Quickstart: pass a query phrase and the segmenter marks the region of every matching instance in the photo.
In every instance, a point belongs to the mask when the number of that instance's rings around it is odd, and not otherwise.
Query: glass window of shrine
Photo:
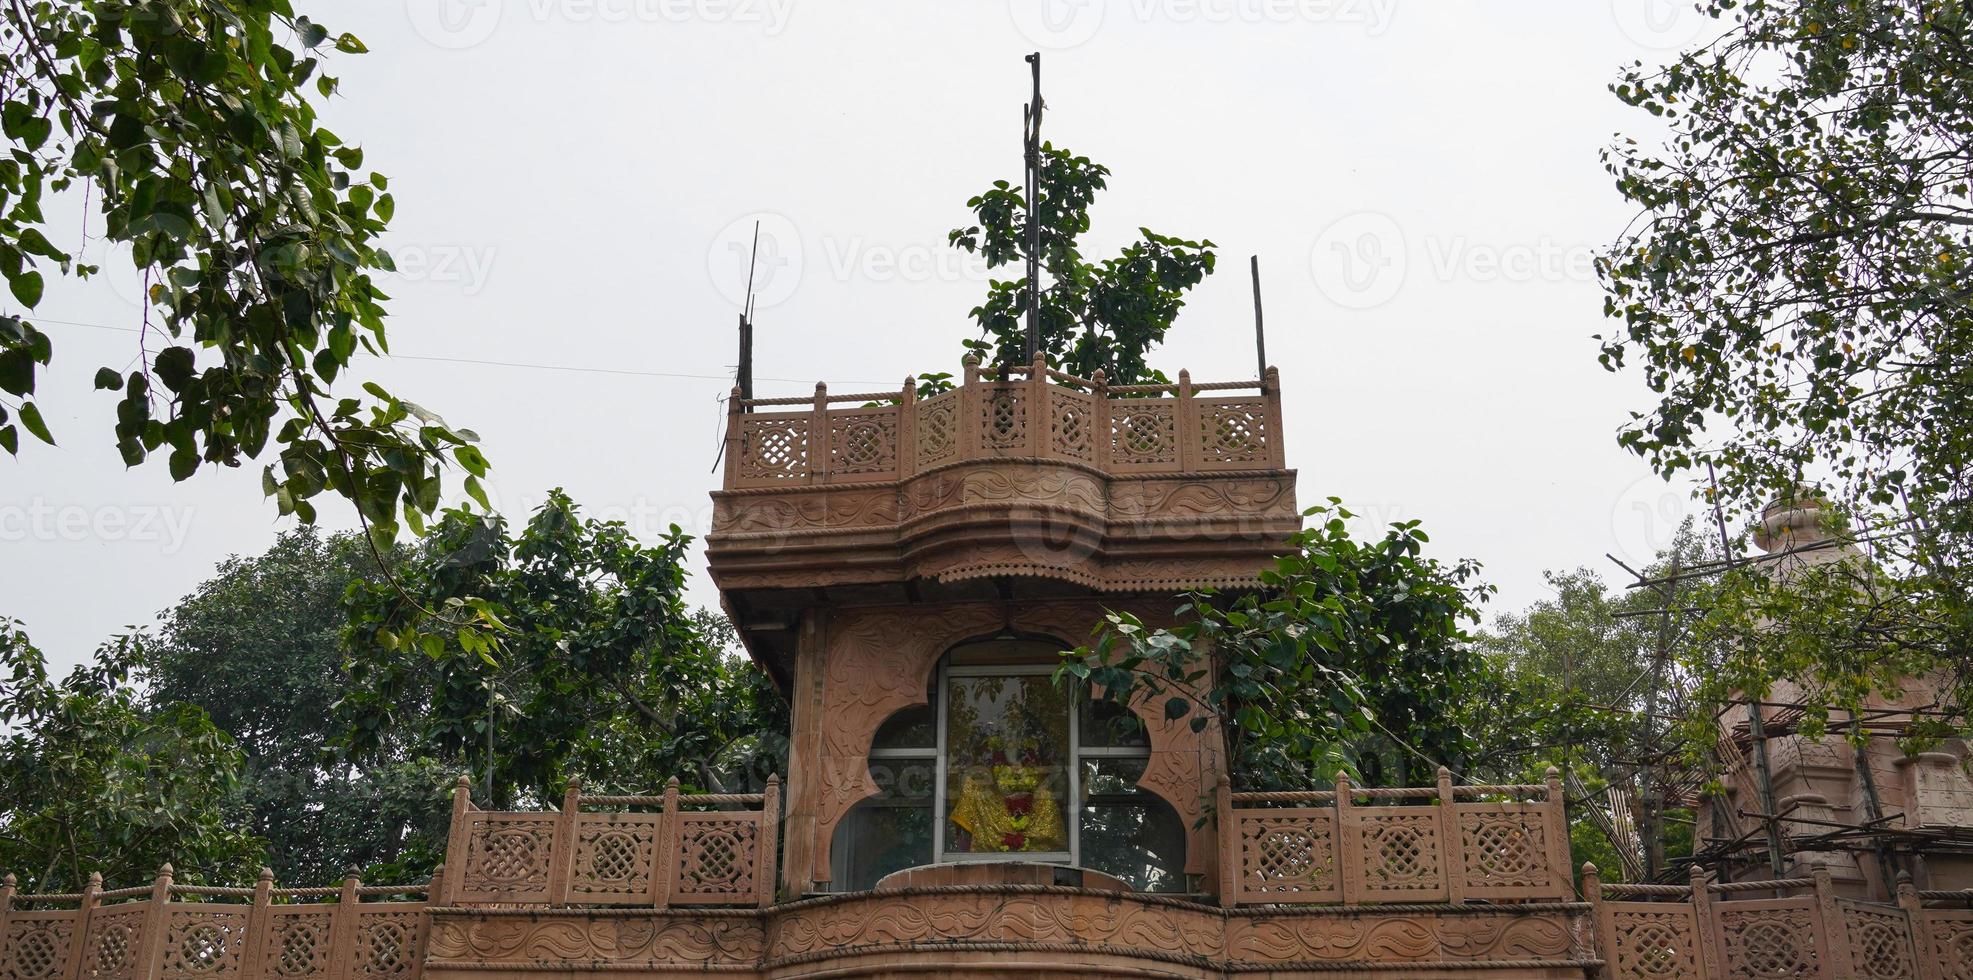
[[[869,763],[880,792],[859,804],[839,827],[831,853],[837,890],[864,890],[892,872],[925,864],[984,860],[1048,862],[1081,866],[1115,876],[1144,891],[1184,891],[1184,826],[1168,803],[1136,785],[1149,762],[1150,744],[1142,722],[1133,712],[1055,685],[1052,676],[1062,643],[1003,639],[961,645],[948,653],[935,674],[924,706],[907,709],[886,720],[873,741]]]

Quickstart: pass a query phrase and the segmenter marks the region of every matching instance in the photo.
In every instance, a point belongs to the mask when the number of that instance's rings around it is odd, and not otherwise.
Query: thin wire
[[[525,369],[631,376],[678,380],[699,380],[732,381],[729,375],[718,375],[670,372],[656,372],[571,365],[539,364],[433,355],[416,355],[392,353],[383,356],[389,360],[406,360],[455,363]],[[139,333],[139,329],[98,323],[65,320],[43,317],[34,317],[40,322],[92,328],[127,333]],[[814,379],[762,377],[755,380],[802,384],[813,383]],[[854,380],[836,382],[845,385],[878,386],[887,382]]]

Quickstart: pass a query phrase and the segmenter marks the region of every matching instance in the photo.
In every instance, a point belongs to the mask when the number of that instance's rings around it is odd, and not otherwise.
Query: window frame
[[[1082,814],[1085,804],[1081,790],[1084,758],[1145,759],[1148,764],[1152,754],[1148,724],[1144,726],[1145,744],[1141,746],[1086,746],[1081,745],[1083,708],[1090,693],[1079,684],[1068,699],[1066,783],[1063,817],[1067,825],[1068,851],[1035,852],[947,851],[949,749],[947,735],[949,683],[952,678],[979,677],[1052,676],[1056,668],[1047,664],[951,664],[949,651],[939,665],[935,687],[935,744],[931,751],[915,748],[871,749],[870,758],[932,758],[934,763],[933,826],[932,864],[936,865],[1015,860],[1080,867]]]

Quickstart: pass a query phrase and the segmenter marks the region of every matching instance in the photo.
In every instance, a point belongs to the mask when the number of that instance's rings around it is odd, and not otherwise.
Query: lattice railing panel
[[[383,909],[361,909],[356,916],[353,954],[349,976],[355,980],[407,980],[418,972],[423,955],[423,946],[428,918],[420,909],[399,907]]]
[[[898,467],[898,408],[881,408],[831,412],[828,417],[830,453],[829,471],[831,478],[843,482],[895,477]]]
[[[1820,963],[1812,899],[1779,899],[1724,902],[1714,906],[1723,958],[1729,976],[1749,980],[1797,980],[1819,976]]]
[[[1926,910],[1921,913],[1924,919],[1924,931],[1928,938],[1925,954],[1938,964],[1939,975],[1946,980],[1973,980],[1973,910]]]
[[[810,417],[805,414],[758,414],[742,416],[738,476],[742,485],[771,485],[783,482],[807,479],[811,472]]]
[[[1012,385],[1001,387],[988,387],[981,394],[980,447],[996,453],[1024,450],[1030,448],[1030,398],[1022,386]]]
[[[915,441],[918,467],[924,469],[956,459],[959,451],[959,431],[958,417],[962,392],[955,390],[936,395],[916,405],[917,432]]]
[[[1371,901],[1440,901],[1450,894],[1445,879],[1444,840],[1436,807],[1366,807],[1353,810],[1356,866],[1362,875],[1361,898]]]
[[[1112,467],[1122,472],[1149,470],[1168,471],[1176,469],[1181,459],[1178,441],[1177,407],[1174,401],[1151,399],[1112,399],[1108,405],[1109,417],[1110,460]]]
[[[675,862],[671,870],[670,898],[673,903],[747,905],[756,902],[760,813],[685,812],[677,814]]]
[[[1199,440],[1199,458],[1201,465],[1209,467],[1244,466],[1265,462],[1270,458],[1273,435],[1269,430],[1269,402],[1262,398],[1200,398],[1195,402],[1198,428],[1195,434]]]
[[[1602,951],[1611,968],[1613,980],[1701,980],[1700,939],[1694,909],[1684,905],[1615,902],[1610,907],[1613,949]]]
[[[83,955],[83,980],[128,980],[143,973],[137,961],[141,957],[148,902],[99,908],[90,913]]]
[[[657,856],[662,845],[663,815],[658,813],[584,813],[578,822],[575,857],[569,899],[577,903],[651,903],[656,901]]]
[[[1099,426],[1097,401],[1093,396],[1066,389],[1054,389],[1049,392],[1049,427],[1047,437],[1047,454],[1055,457],[1090,462],[1095,460]]]
[[[1336,849],[1336,815],[1331,809],[1281,809],[1237,811],[1236,838],[1239,844],[1240,873],[1236,901],[1296,903],[1337,902],[1341,898]]]
[[[168,903],[166,910],[161,976],[167,980],[190,980],[194,978],[225,978],[237,976],[241,969],[248,914],[244,908],[208,904]]]
[[[1912,924],[1907,913],[1901,909],[1875,906],[1841,899],[1838,904],[1843,917],[1843,936],[1830,938],[1846,940],[1849,946],[1852,965],[1858,977],[1868,980],[1918,980]]]
[[[333,939],[333,915],[331,907],[318,905],[272,907],[269,911],[267,938],[259,944],[262,976],[279,980],[316,980],[329,976]]]
[[[465,862],[458,901],[472,902],[546,901],[549,897],[549,880],[556,825],[554,815],[471,811],[465,815]]]
[[[1462,895],[1472,899],[1517,899],[1552,898],[1557,876],[1551,862],[1546,806],[1539,804],[1515,803],[1459,803],[1452,809],[1457,823]]]
[[[68,961],[73,948],[77,911],[25,911],[10,913],[4,934],[0,936],[0,980],[52,980],[66,973]]]

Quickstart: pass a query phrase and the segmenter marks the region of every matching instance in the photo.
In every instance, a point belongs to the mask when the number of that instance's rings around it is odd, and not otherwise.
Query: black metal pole
[[[1031,67],[1032,97],[1025,116],[1024,153],[1026,169],[1025,183],[1027,192],[1026,219],[1028,297],[1024,351],[1025,361],[1032,364],[1039,350],[1040,335],[1039,312],[1041,228],[1037,213],[1041,175],[1040,133],[1042,113],[1040,53],[1036,52],[1025,57]]]

